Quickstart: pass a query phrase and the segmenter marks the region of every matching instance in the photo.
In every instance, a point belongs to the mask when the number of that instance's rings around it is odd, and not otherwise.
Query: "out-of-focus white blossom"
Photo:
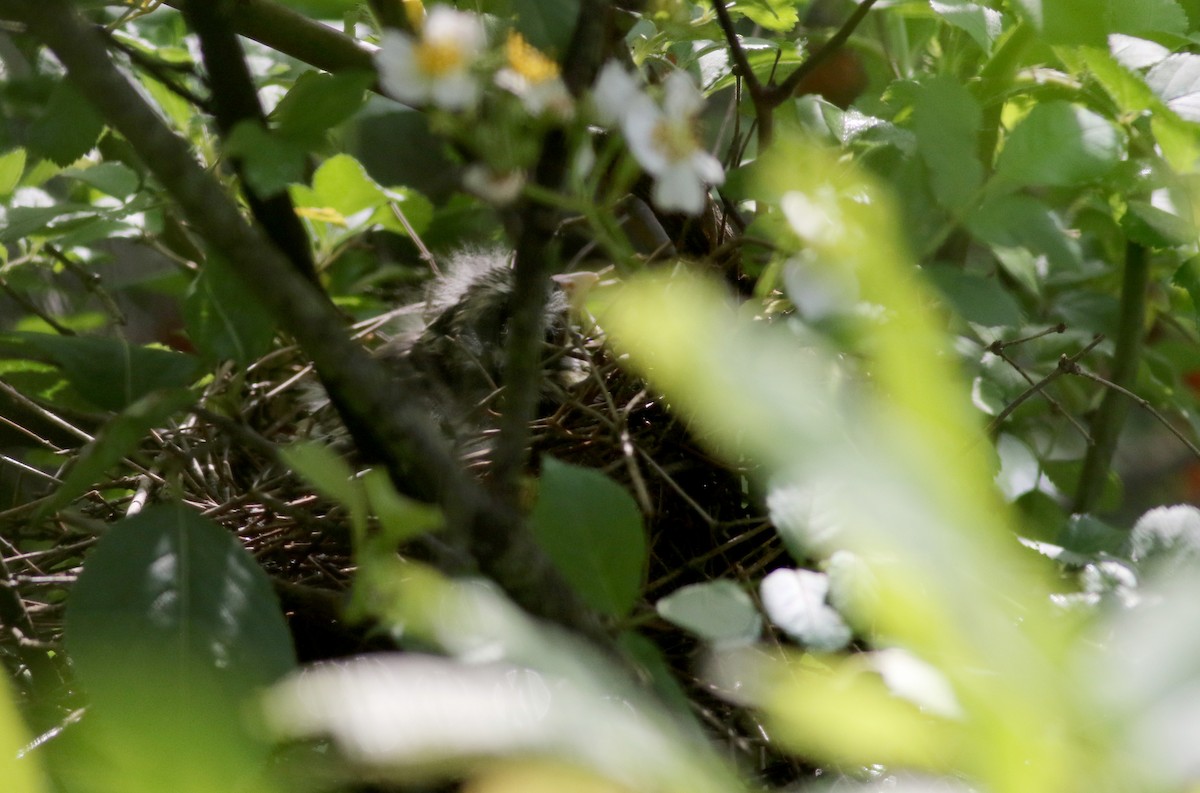
[[[383,91],[397,100],[415,104],[429,103],[446,110],[465,110],[475,106],[480,94],[479,80],[471,70],[487,43],[482,23],[476,15],[444,6],[435,6],[427,14],[418,39],[405,33],[390,31],[384,33],[375,61]]]
[[[636,160],[655,180],[652,196],[654,203],[662,210],[699,214],[703,209],[708,186],[724,183],[724,171],[719,161],[702,147],[695,130],[696,118],[703,106],[703,99],[689,75],[681,71],[672,72],[664,81],[661,105],[639,89],[631,76],[620,66],[611,62],[602,69],[593,91],[593,102],[600,122],[618,123]]]
[[[505,206],[514,202],[519,196],[525,184],[526,177],[523,171],[515,170],[504,172],[497,172],[479,163],[473,163],[464,170],[462,181],[465,188],[475,195],[496,206]]]
[[[597,121],[607,127],[621,124],[633,99],[641,93],[637,82],[617,61],[609,60],[601,69],[592,90],[592,101]]]
[[[518,33],[514,31],[509,34],[506,44],[507,66],[496,73],[495,81],[497,86],[517,96],[530,114],[536,116],[548,113],[565,120],[573,115],[574,107],[572,98],[561,78],[558,64],[531,45]]]

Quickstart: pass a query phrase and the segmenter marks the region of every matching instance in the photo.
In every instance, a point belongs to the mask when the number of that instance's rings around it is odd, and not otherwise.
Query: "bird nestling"
[[[422,326],[392,339],[375,353],[396,377],[398,385],[423,402],[437,422],[463,453],[473,456],[487,446],[484,437],[492,427],[503,380],[514,287],[510,253],[498,248],[461,249],[450,257],[427,291]],[[544,321],[546,346],[544,395],[549,401],[556,388],[569,388],[587,378],[587,362],[575,347],[571,330],[581,313],[583,300],[599,276],[591,271],[552,276],[556,284],[548,298]]]

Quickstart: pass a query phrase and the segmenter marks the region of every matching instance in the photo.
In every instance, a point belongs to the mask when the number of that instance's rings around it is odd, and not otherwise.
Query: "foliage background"
[[[1197,415],[1197,181],[1200,5],[1190,1],[832,2],[462,2],[490,41],[473,68],[484,95],[470,110],[404,105],[379,93],[372,48],[387,27],[419,39],[420,2],[122,3],[0,0],[0,199],[1,517],[0,652],[11,680],[0,706],[0,773],[20,790],[294,790],[463,783],[469,789],[731,790],[752,787],[1037,790],[1190,790],[1196,783],[1196,681]],[[768,551],[652,588],[666,530],[612,472],[547,458],[531,496],[529,458],[547,280],[583,251],[594,249],[615,269],[589,303],[590,335],[651,389],[654,431],[678,424],[738,485],[704,506],[762,518],[748,535]],[[485,488],[451,453],[424,405],[397,392],[346,326],[412,300],[438,261],[468,242],[500,243],[514,252],[515,291],[492,485]],[[685,72],[708,99],[693,140],[725,167],[693,217],[667,211],[632,127],[603,122],[597,74],[616,60],[655,102]],[[233,505],[280,490],[224,472],[250,460],[324,499],[298,560],[341,560],[345,594],[281,573],[264,533],[223,523]],[[373,473],[359,476],[330,449],[250,433],[298,366],[311,359]],[[296,612],[318,612],[356,641],[402,650],[301,667],[293,646]],[[572,97],[569,115],[542,113],[495,75],[531,63],[511,54],[517,30]],[[518,195],[463,190],[472,168],[518,179]],[[640,210],[661,250],[633,240],[630,206]],[[712,546],[743,540],[732,522],[714,521]],[[614,449],[649,439],[616,425]],[[680,659],[663,650],[664,630],[688,647]]]

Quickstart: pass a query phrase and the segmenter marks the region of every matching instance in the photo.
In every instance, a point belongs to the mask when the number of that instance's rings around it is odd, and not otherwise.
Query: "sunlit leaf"
[[[762,620],[752,598],[735,582],[724,579],[683,586],[657,602],[656,609],[663,618],[694,633],[707,641],[724,646],[746,644],[759,639],[762,629]]]
[[[1096,180],[1110,172],[1123,155],[1124,143],[1116,127],[1108,120],[1085,108],[1061,101],[1039,103],[1013,130],[1000,154],[997,164],[998,175],[1017,184],[1043,186],[1072,186]]]
[[[25,167],[26,159],[26,150],[22,148],[15,148],[0,156],[0,198],[9,196],[19,183]]]
[[[4,780],[6,792],[17,793],[45,793],[47,789],[37,758],[29,756],[20,757],[19,753],[27,744],[29,740],[26,729],[10,695],[10,688],[6,677],[0,677],[0,779]]]

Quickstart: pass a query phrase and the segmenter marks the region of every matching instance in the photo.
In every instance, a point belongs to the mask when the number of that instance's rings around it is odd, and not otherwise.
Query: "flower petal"
[[[660,209],[668,211],[677,211],[692,215],[698,215],[703,208],[706,191],[704,186],[694,172],[684,163],[677,163],[669,167],[657,177],[652,194],[654,202]]]
[[[663,109],[666,115],[671,118],[689,118],[697,114],[703,107],[704,101],[689,74],[680,70],[674,70],[664,80],[664,90]]]
[[[592,98],[598,123],[609,126],[623,122],[634,98],[642,95],[633,77],[616,60],[609,60],[602,68],[592,89]]]

